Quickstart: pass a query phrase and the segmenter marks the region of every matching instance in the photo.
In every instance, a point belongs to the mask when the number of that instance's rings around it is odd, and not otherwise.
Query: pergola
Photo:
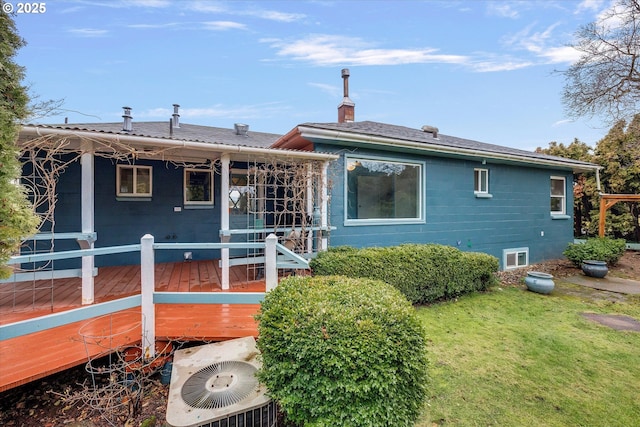
[[[601,194],[600,197],[599,229],[599,236],[604,237],[605,233],[606,211],[611,207],[617,203],[627,201],[636,202],[640,202],[640,194]]]

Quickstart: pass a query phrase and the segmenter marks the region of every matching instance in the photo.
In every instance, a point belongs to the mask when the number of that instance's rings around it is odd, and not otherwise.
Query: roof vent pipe
[[[425,125],[425,126],[422,127],[422,131],[427,133],[431,133],[433,137],[434,138],[438,138],[438,134],[439,130],[437,127]]]
[[[179,117],[180,117],[179,113],[179,109],[180,105],[178,104],[173,104],[174,111],[172,115],[172,122],[173,128],[179,129],[180,128],[179,121]]]
[[[344,68],[341,72],[343,80],[343,99],[341,103],[338,107],[338,123],[350,122],[354,122],[355,111],[355,104],[350,100],[348,92],[348,79],[350,75],[349,69]]]
[[[237,123],[233,125],[235,126],[234,127],[236,132],[236,135],[245,136],[245,137],[249,135],[248,134],[249,125],[245,124]]]
[[[123,128],[122,130],[126,132],[131,132],[132,130],[132,118],[131,113],[132,107],[128,107],[124,106],[126,107],[122,107],[124,111],[123,118]]]

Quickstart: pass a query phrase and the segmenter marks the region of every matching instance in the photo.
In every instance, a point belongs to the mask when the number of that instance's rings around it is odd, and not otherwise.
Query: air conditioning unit
[[[277,423],[277,412],[275,403],[267,396],[265,387],[259,383],[255,375],[261,364],[254,337],[246,337],[227,341],[179,350],[174,352],[166,416],[166,422],[173,427],[238,427],[261,426],[275,427]]]

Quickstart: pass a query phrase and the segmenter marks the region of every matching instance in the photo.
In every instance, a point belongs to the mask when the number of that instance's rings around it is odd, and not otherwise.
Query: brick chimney
[[[348,69],[342,69],[341,73],[343,80],[343,93],[344,91],[343,99],[341,103],[338,107],[338,123],[350,122],[354,122],[355,108],[355,104],[350,99],[348,93],[348,79],[350,74]]]

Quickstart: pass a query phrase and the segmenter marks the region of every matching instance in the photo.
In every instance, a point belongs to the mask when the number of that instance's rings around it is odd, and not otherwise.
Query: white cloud
[[[558,38],[553,32],[560,25],[556,23],[551,25],[542,31],[534,32],[535,23],[503,40],[506,45],[517,50],[523,50],[532,54],[537,58],[543,61],[543,63],[573,63],[580,57],[580,53],[576,50],[566,45],[562,46],[553,45],[549,46],[550,42],[557,43]]]
[[[161,8],[165,8],[171,6],[172,2],[168,0],[124,0],[122,3],[126,6],[142,7]]]
[[[303,39],[291,42],[286,42],[282,40],[270,40],[271,46],[278,49],[277,55],[284,57],[290,57],[298,61],[308,62],[320,66],[349,65],[390,65],[424,63],[441,63],[464,64],[469,60],[466,56],[438,54],[436,49],[431,48],[415,49],[380,49],[374,48],[368,43],[359,38],[329,35],[313,35]]]
[[[78,29],[72,29],[68,30],[68,32],[83,37],[100,37],[104,36],[108,34],[108,30],[102,29],[80,28],[76,28]]]
[[[204,22],[205,29],[217,31],[223,31],[233,29],[238,29],[242,30],[246,29],[246,25],[239,23],[231,21],[211,21],[207,22]]]
[[[514,19],[519,17],[519,12],[513,8],[510,4],[506,3],[498,2],[493,2],[489,1],[487,5],[487,10],[490,15],[494,15]]]
[[[577,7],[575,12],[576,14],[580,13],[584,11],[598,11],[601,7],[604,2],[604,0],[583,0]]]
[[[239,106],[233,107],[221,104],[217,104],[209,107],[195,108],[181,108],[180,111],[181,120],[186,121],[193,119],[220,118],[242,119],[255,118],[276,117],[283,114],[290,108],[279,102],[273,102],[271,103]],[[137,113],[136,115],[139,119],[156,120],[161,120],[170,117],[173,113],[173,109],[159,107],[144,110]]]
[[[470,68],[477,72],[491,72],[512,71],[529,67],[535,65],[532,61],[522,61],[505,59],[503,60],[483,60],[475,61],[469,64]]]
[[[308,83],[309,86],[314,87],[319,89],[333,98],[338,98],[342,96],[343,95],[342,90],[342,88],[334,85],[325,84],[321,83]]]
[[[281,22],[294,22],[302,19],[306,17],[304,14],[288,13],[281,12],[269,10],[254,10],[256,11],[239,12],[239,14],[248,15],[261,18],[263,19]]]
[[[540,53],[539,57],[540,56],[548,59],[549,62],[554,63],[573,63],[579,60],[581,56],[581,52],[569,46],[565,46],[563,47],[559,47],[549,48]]]
[[[185,24],[181,23],[175,22],[167,22],[169,23],[147,24],[131,24],[127,26],[128,28],[147,29],[162,29],[179,27]]]

